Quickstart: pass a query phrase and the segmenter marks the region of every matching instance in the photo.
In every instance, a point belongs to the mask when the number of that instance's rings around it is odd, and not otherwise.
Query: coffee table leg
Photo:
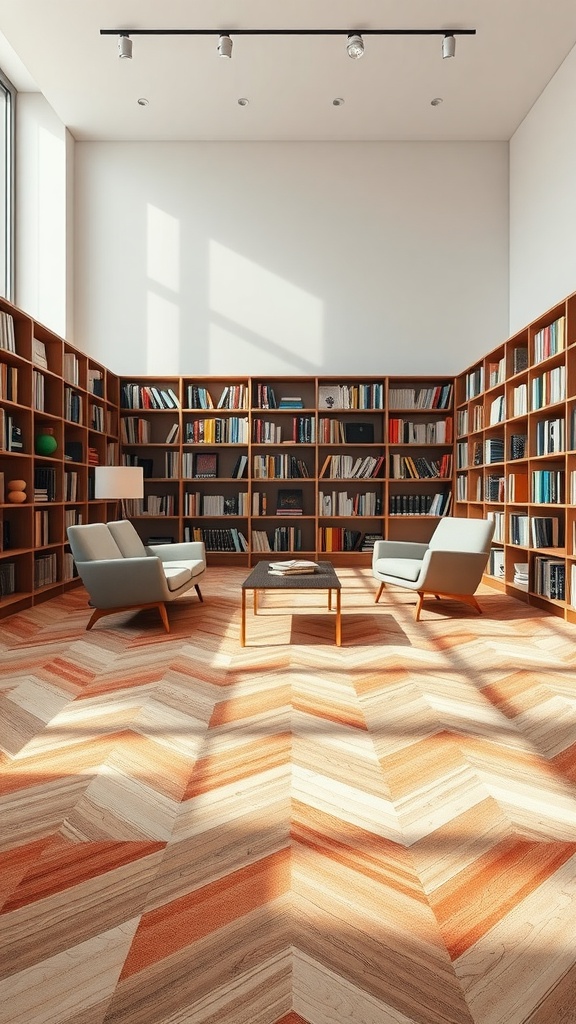
[[[336,593],[336,645],[341,647],[341,591],[339,588]]]
[[[257,615],[258,611],[258,591],[255,589],[253,592],[253,606],[254,614]]]
[[[330,588],[328,591],[328,610],[332,610],[332,591]]]
[[[240,644],[243,648],[245,646],[246,628],[246,590],[242,588],[241,615],[241,623],[240,640]]]

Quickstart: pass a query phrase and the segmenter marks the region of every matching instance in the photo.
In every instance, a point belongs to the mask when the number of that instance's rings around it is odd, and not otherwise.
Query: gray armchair
[[[80,576],[89,594],[90,604],[94,611],[86,627],[88,631],[100,617],[116,612],[157,606],[167,633],[170,629],[165,605],[194,587],[201,602],[202,596],[198,582],[206,567],[205,546],[200,542],[160,545],[145,547],[132,524],[126,520],[114,522],[71,526],[67,531],[70,548]]]
[[[448,517],[441,519],[429,543],[425,544],[399,541],[377,541],[374,546],[372,568],[374,577],[381,582],[376,598],[377,603],[386,584],[391,584],[415,591],[418,595],[415,617],[419,621],[423,600],[428,595],[434,595],[437,599],[450,598],[467,603],[481,613],[480,607],[474,596],[487,563],[494,529],[494,522],[488,520]]]

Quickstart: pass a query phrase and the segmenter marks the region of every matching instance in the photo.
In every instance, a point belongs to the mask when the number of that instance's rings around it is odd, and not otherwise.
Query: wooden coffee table
[[[260,591],[272,590],[283,591],[301,591],[328,590],[328,610],[332,611],[332,591],[336,590],[336,645],[341,646],[341,583],[334,569],[333,565],[329,562],[318,562],[316,571],[312,574],[285,576],[270,575],[268,561],[261,561],[255,567],[247,578],[242,584],[242,605],[240,643],[244,647],[246,643],[246,594],[248,590],[253,590],[253,606],[254,614],[258,614],[258,595]]]

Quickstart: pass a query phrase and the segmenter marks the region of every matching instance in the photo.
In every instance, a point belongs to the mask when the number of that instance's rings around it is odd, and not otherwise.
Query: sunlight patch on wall
[[[180,292],[180,223],[178,219],[151,204],[147,204],[147,275],[149,280],[175,292]]]
[[[180,342],[180,310],[177,302],[166,298],[149,289],[147,297],[146,323],[147,327],[145,374],[179,374]]]
[[[222,338],[227,350],[237,358],[239,343],[242,355],[258,349],[285,363],[295,356],[304,358],[310,366],[323,365],[324,308],[322,301],[312,294],[217,242],[211,240],[209,250],[209,302],[211,312],[229,323],[229,331],[217,328],[216,335],[227,335],[229,340]],[[212,327],[210,334],[211,349],[218,340]]]

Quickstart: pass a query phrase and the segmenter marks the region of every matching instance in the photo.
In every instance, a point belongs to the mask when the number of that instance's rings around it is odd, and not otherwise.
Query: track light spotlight
[[[362,35],[358,34],[349,34],[347,40],[347,52],[349,57],[353,59],[361,58],[364,54],[364,44]]]
[[[218,47],[217,47],[219,55],[227,58],[231,58],[232,54],[233,43],[231,37],[227,34],[220,34],[218,42]]]
[[[455,36],[451,34],[448,34],[443,37],[442,46],[442,57],[445,58],[454,57],[455,53],[456,43]]]
[[[118,42],[119,58],[125,58],[132,59],[132,41],[127,33],[122,33],[119,35]]]

